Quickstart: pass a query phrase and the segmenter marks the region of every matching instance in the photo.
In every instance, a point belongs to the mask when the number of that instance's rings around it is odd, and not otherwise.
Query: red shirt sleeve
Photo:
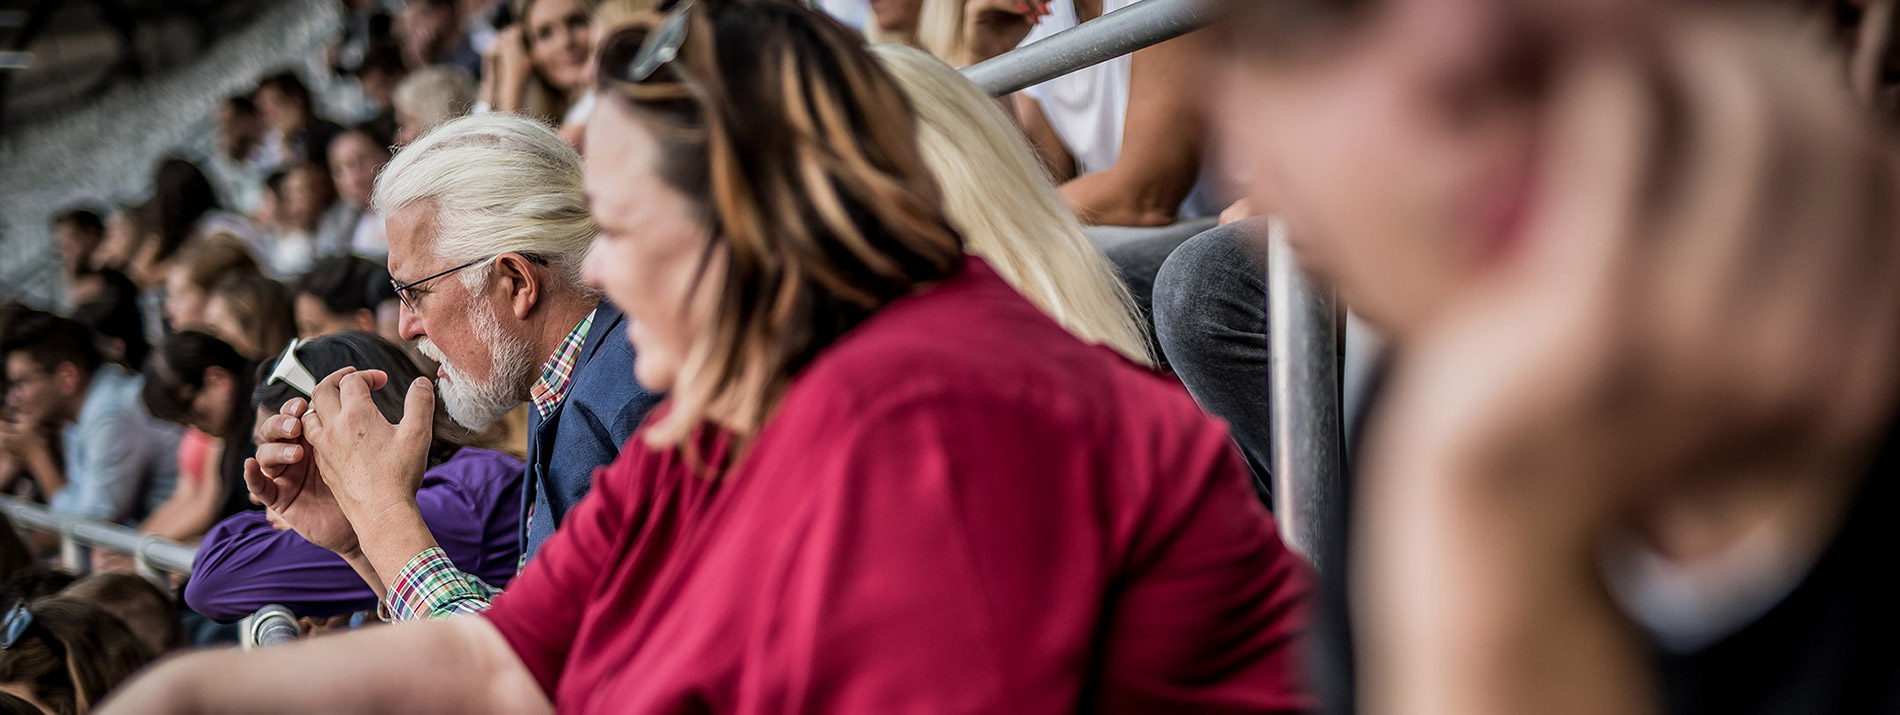
[[[612,465],[595,471],[592,491],[582,499],[522,571],[483,614],[503,636],[551,700],[555,697],[555,688],[572,647],[587,603],[597,590],[602,555],[612,553],[612,545],[624,538],[626,525],[636,517],[627,511],[635,506],[627,496],[637,478],[639,461],[650,453],[635,438]]]

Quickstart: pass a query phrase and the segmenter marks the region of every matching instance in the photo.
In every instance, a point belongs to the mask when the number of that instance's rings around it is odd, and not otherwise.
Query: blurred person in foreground
[[[1296,712],[1308,707],[1296,670],[1305,573],[1248,487],[1246,470],[1221,429],[1169,380],[1073,337],[964,249],[945,216],[902,92],[849,29],[797,2],[696,0],[610,36],[601,56],[600,106],[589,126],[589,195],[601,225],[586,274],[631,312],[639,380],[671,396],[533,563],[483,616],[397,626],[264,652],[204,655],[163,666],[124,693],[120,711],[216,713],[259,707],[420,712],[672,712],[718,703],[731,712],[1183,711]],[[353,372],[320,384],[305,422],[318,452],[340,432],[368,430],[392,459],[426,444],[427,420],[387,424],[355,396],[387,379]],[[325,482],[364,483],[332,455],[320,458]],[[410,416],[433,398],[426,380],[409,387]]]
[[[1333,710],[1411,713],[1596,712],[1643,713],[1896,712],[1900,704],[1900,626],[1886,565],[1900,510],[1892,427],[1900,278],[1893,151],[1853,102],[1823,47],[1798,40],[1793,18],[1655,4],[1493,2],[1489,0],[1231,1],[1232,65],[1222,113],[1236,147],[1253,165],[1257,204],[1281,211],[1308,265],[1333,279],[1348,303],[1392,337],[1398,359],[1375,399],[1341,513],[1314,515],[1337,529],[1317,553],[1326,587],[1318,680]]]
[[[168,497],[176,480],[175,452],[179,430],[152,418],[138,401],[144,378],[102,358],[93,331],[67,318],[40,314],[17,317],[0,338],[0,360],[4,360],[8,388],[7,403],[15,419],[0,436],[0,447],[23,462],[54,513],[135,524]]]
[[[596,229],[585,202],[580,157],[546,125],[515,115],[496,113],[453,120],[400,151],[377,183],[373,206],[389,219],[390,265],[404,309],[399,330],[439,366],[437,377],[448,416],[470,430],[485,431],[524,402],[530,403],[528,461],[519,521],[521,559],[525,564],[591,489],[595,469],[613,461],[657,399],[631,378],[636,363],[623,314],[580,278],[580,267]],[[401,621],[485,610],[496,589],[475,574],[464,573],[435,543],[413,494],[387,491],[385,485],[413,483],[424,464],[422,456],[386,452],[387,442],[367,432],[358,440],[313,444],[303,436],[305,401],[295,400],[264,426],[257,470],[248,476],[257,497],[313,543],[347,545],[338,551],[363,573],[380,576],[375,584],[390,614]],[[300,483],[319,472],[332,482],[335,501],[301,499]]]
[[[348,544],[313,544],[297,533],[274,526],[264,512],[247,512],[220,522],[200,545],[184,598],[193,609],[219,621],[235,621],[269,604],[283,605],[299,616],[319,618],[377,609],[381,581],[374,572],[360,572],[335,552],[352,550]],[[497,586],[507,585],[518,566],[522,462],[503,453],[478,447],[479,439],[440,413],[432,423],[426,473],[414,498],[433,537],[459,568]],[[390,376],[389,382],[369,394],[387,420],[403,420],[405,387],[424,375],[399,347],[370,333],[350,330],[303,342],[259,369],[260,383],[247,399],[245,411],[260,421],[278,413],[287,401],[309,398],[289,381],[269,377],[281,373],[281,361],[292,361],[313,375],[327,375],[345,367],[380,371]]]
[[[472,110],[476,97],[476,91],[470,75],[455,67],[432,66],[412,72],[397,86],[393,99],[398,127],[395,143],[399,147],[409,144],[436,127],[452,119],[466,115]]]

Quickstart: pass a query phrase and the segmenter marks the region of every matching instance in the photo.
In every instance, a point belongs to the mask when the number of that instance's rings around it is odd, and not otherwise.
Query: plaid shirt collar
[[[541,373],[531,388],[531,400],[540,418],[545,419],[557,408],[570,391],[573,375],[579,353],[594,320],[597,309],[588,313],[563,340],[543,366]]]

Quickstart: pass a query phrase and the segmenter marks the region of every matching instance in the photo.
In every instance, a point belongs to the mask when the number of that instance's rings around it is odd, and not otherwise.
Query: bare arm
[[[493,713],[505,715],[553,712],[536,682],[495,628],[484,618],[472,617],[381,627],[274,648],[245,652],[230,650],[197,653],[168,660],[126,684],[97,711],[102,715],[189,713],[207,715],[267,712],[278,713]]]
[[[1062,141],[1038,101],[1021,91],[1005,98],[1014,102],[1012,114],[1018,121],[1036,154],[1053,181],[1059,184],[1076,178],[1078,171],[1077,162]]]
[[[202,474],[196,479],[180,479],[172,495],[139,526],[142,531],[176,541],[189,541],[202,537],[210,528],[216,519],[224,488],[219,474],[225,440],[218,440],[213,451],[207,455]]]
[[[1194,33],[1132,54],[1128,105],[1121,152],[1115,165],[1105,170],[1080,176],[1059,187],[1077,217],[1093,225],[1154,226],[1174,223],[1178,208],[1192,190],[1200,173],[1205,138],[1197,107],[1202,84],[1199,77],[1206,33]],[[1026,120],[1025,129],[1034,131]]]

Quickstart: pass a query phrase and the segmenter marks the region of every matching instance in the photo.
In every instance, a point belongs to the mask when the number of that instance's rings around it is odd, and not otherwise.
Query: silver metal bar
[[[1331,512],[1333,502],[1340,497],[1340,478],[1343,460],[1341,407],[1338,368],[1338,309],[1331,291],[1315,283],[1300,270],[1286,236],[1285,223],[1275,220],[1270,227],[1266,289],[1270,383],[1271,454],[1275,516],[1287,544],[1321,569],[1327,566],[1316,562],[1316,547],[1324,537],[1319,518]]]
[[[192,547],[144,534],[124,526],[99,520],[54,514],[41,505],[12,497],[0,497],[0,505],[19,527],[59,534],[62,539],[62,558],[78,573],[90,566],[90,551],[94,546],[139,559],[158,569],[174,573],[189,574],[196,549]]]
[[[964,75],[992,96],[1002,96],[1165,41],[1207,26],[1213,22],[1215,13],[1209,0],[1145,0],[965,69]]]

